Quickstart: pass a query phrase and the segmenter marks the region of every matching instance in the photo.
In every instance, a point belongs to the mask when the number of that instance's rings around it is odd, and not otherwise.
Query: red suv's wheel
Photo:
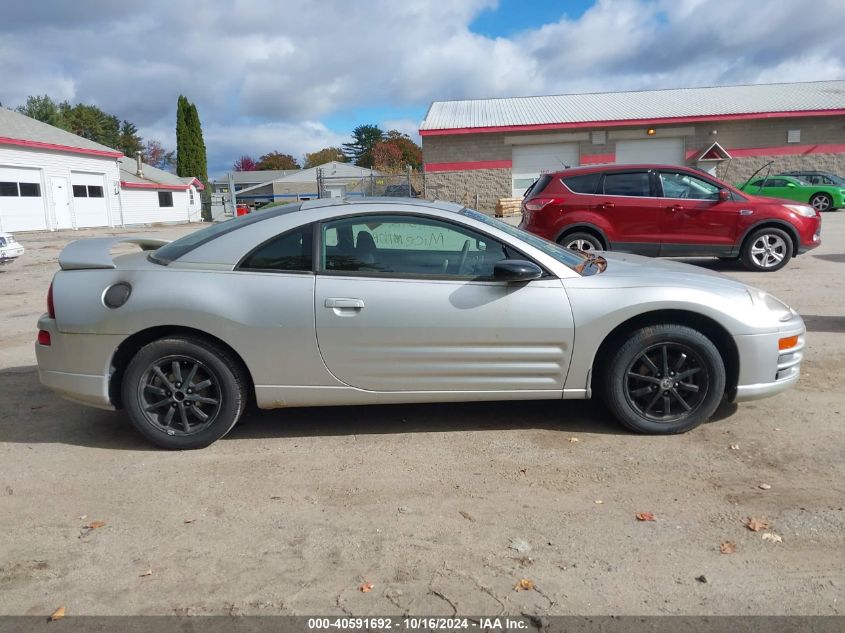
[[[600,240],[590,233],[582,232],[574,232],[564,235],[559,239],[559,243],[566,248],[588,252],[598,250],[604,250],[604,247]]]
[[[781,269],[790,260],[793,250],[793,241],[784,230],[772,227],[767,227],[758,230],[751,234],[744,244],[741,256],[743,264],[752,271],[772,272]]]

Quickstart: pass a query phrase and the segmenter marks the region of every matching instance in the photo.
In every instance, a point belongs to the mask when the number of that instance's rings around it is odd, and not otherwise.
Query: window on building
[[[41,197],[40,187],[39,183],[19,183],[20,197]]]
[[[639,197],[651,197],[650,176],[647,171],[639,171],[637,172],[613,173],[606,174],[604,180],[604,194],[609,195]]]
[[[18,197],[18,183],[14,182],[0,182],[0,197]]]
[[[787,137],[787,143],[799,143],[801,140],[801,129],[792,129],[788,130]]]
[[[88,197],[87,188],[85,185],[73,185],[72,190],[73,188],[73,197],[77,198],[81,198]]]
[[[260,247],[246,258],[239,268],[246,269],[287,272],[311,271],[313,255],[312,224],[283,234]]]
[[[194,192],[193,188],[190,188],[189,191],[189,202],[192,206],[194,203]]]
[[[172,192],[167,192],[159,191],[158,194],[159,203],[159,207],[173,207],[173,196]]]
[[[100,198],[104,197],[103,192],[103,187],[98,185],[97,186],[89,185],[87,188],[88,193],[88,197],[95,198]]]

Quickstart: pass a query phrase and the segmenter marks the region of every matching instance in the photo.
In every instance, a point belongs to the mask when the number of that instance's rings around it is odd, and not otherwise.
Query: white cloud
[[[56,0],[8,6],[0,27],[0,102],[14,107],[31,94],[50,94],[56,98],[94,103],[138,124],[144,134],[173,146],[176,97],[183,93],[198,105],[213,168],[228,165],[239,155],[278,150],[297,155],[346,141],[347,130],[330,131],[320,120],[361,110],[421,108],[433,100],[736,83],[841,78],[845,72],[845,49],[839,46],[841,25],[845,22],[845,5],[839,0],[817,0],[811,5],[781,0],[765,3],[765,20],[757,17],[763,5],[753,0],[599,0],[579,18],[566,17],[562,4],[560,21],[521,31],[511,37],[490,38],[473,33],[468,26],[481,11],[496,5],[492,0],[452,0],[448,2],[377,0],[362,2],[291,0],[281,3],[210,0],[199,9],[188,0],[155,0],[117,5],[99,0],[83,20],[70,4]],[[382,125],[413,134],[419,121],[382,121]]]

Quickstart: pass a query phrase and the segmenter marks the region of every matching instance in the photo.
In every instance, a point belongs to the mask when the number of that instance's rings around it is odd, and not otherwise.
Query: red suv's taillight
[[[47,308],[49,317],[55,319],[55,311],[53,297],[53,285],[51,281],[48,292],[47,297]]]
[[[538,211],[542,209],[550,203],[554,202],[554,198],[542,197],[536,197],[524,201],[523,204],[524,208],[529,211]]]

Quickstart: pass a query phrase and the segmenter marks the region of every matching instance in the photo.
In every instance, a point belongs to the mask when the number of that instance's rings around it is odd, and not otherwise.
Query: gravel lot
[[[559,614],[845,614],[845,388],[845,211],[824,216],[823,246],[774,274],[756,274],[708,259],[701,263],[773,292],[802,313],[811,332],[799,387],[770,400],[723,408],[712,422],[680,437],[640,437],[622,430],[597,403],[546,402],[329,408],[251,413],[228,437],[203,451],[172,453],[150,449],[121,414],[90,409],[61,400],[38,384],[32,343],[59,250],[70,240],[109,232],[88,231],[17,235],[29,251],[23,259],[0,269],[0,526],[0,614],[47,614],[64,604],[68,614],[453,614],[544,613]],[[134,231],[175,238],[192,227],[167,227]],[[743,526],[749,516],[766,520],[771,527],[755,533]],[[515,591],[522,578],[535,582],[535,590]],[[656,521],[636,521],[639,512],[653,512]],[[736,553],[719,553],[725,541],[735,543]],[[93,521],[106,522],[102,528],[83,529]],[[783,538],[764,541],[764,532]]]

